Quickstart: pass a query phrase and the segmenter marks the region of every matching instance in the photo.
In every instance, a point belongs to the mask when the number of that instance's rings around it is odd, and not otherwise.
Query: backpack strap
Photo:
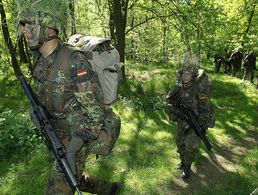
[[[69,60],[71,56],[75,51],[76,53],[76,49],[73,48],[68,46],[69,45],[63,44],[57,57],[55,61],[54,62],[55,67],[57,67],[64,71],[64,75],[67,77],[70,77],[70,73],[68,67]]]

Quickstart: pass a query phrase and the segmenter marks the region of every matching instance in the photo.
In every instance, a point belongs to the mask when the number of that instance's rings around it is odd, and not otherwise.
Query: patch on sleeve
[[[88,82],[86,81],[91,80],[92,74],[90,69],[85,65],[78,64],[80,65],[73,65],[71,69],[70,68],[71,77],[75,82],[79,83],[84,82]]]
[[[82,69],[78,69],[77,72],[77,76],[79,77],[84,76],[88,73],[87,70]]]

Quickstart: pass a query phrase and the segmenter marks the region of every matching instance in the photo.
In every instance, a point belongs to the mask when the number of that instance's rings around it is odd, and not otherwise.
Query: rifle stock
[[[28,84],[24,77],[25,76],[20,76],[19,79],[24,90],[34,111],[37,120],[40,125],[41,132],[46,140],[49,148],[50,148],[55,158],[56,159],[65,175],[68,182],[75,191],[77,191],[78,195],[82,195],[82,194],[78,188],[79,184],[73,173],[67,160],[65,157],[65,149],[63,145],[57,136],[47,116],[47,113],[37,100],[34,93],[31,88]]]

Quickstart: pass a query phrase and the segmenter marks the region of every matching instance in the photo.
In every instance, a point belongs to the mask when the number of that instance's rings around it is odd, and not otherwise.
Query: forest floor
[[[170,187],[167,192],[163,192],[162,194],[172,195],[173,194],[192,194],[201,193],[202,189],[202,186],[200,186],[200,183],[204,183],[207,187],[208,186],[212,189],[218,184],[222,182],[226,182],[225,177],[229,172],[237,174],[239,166],[235,164],[243,159],[242,158],[256,146],[258,145],[258,133],[245,137],[240,141],[232,140],[230,141],[230,145],[223,143],[218,143],[219,141],[217,139],[217,144],[222,148],[221,151],[216,153],[216,161],[210,159],[206,159],[200,164],[193,166],[190,178],[184,180],[179,177],[172,182]],[[257,172],[254,176],[257,177]],[[224,194],[227,194],[226,190]]]
[[[127,81],[120,92],[119,99],[113,106],[114,110],[122,119],[122,124],[120,136],[111,154],[105,157],[100,157],[97,161],[94,155],[89,156],[86,165],[86,172],[106,180],[122,182],[122,188],[121,195],[224,195],[248,195],[258,187],[258,97],[257,88],[249,82],[223,74],[214,74],[212,66],[207,65],[205,69],[213,85],[211,102],[216,106],[216,122],[215,127],[208,130],[207,136],[212,145],[217,161],[212,161],[201,143],[200,151],[192,168],[191,177],[185,180],[181,180],[181,171],[176,169],[179,159],[176,150],[175,138],[176,134],[176,124],[169,120],[164,107],[164,101],[167,93],[176,80],[176,69],[173,65],[153,64],[144,65],[133,63],[128,63],[127,72]],[[48,153],[44,143],[35,136],[28,114],[28,106],[23,93],[19,87],[8,88],[8,80],[4,83],[0,83],[2,91],[0,109],[4,112],[0,112],[0,152],[1,156],[0,163],[0,195],[25,195],[30,194],[41,195],[51,169],[53,160]]]

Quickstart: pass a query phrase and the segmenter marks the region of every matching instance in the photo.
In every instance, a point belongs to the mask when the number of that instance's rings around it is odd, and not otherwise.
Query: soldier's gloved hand
[[[184,118],[184,113],[183,113],[179,111],[174,114],[180,119],[183,120]]]
[[[79,137],[75,135],[73,135],[70,142],[68,144],[66,150],[66,158],[74,175],[76,175],[76,164],[75,166],[76,159],[76,155],[80,150],[84,144],[83,140]]]
[[[204,126],[206,127],[202,126],[202,133],[205,135],[208,129],[208,127]]]
[[[201,117],[198,119],[198,121],[203,130],[203,133],[206,133],[207,129],[208,129],[206,119]]]

